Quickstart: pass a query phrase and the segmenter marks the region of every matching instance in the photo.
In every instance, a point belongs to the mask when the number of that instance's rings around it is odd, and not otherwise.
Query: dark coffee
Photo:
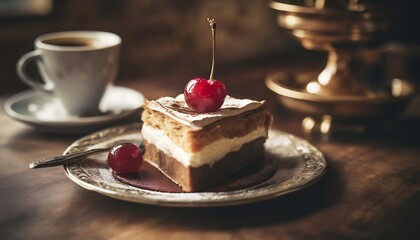
[[[67,47],[77,47],[92,46],[94,45],[94,41],[92,39],[82,38],[56,38],[54,39],[48,39],[43,41],[43,43],[47,44],[52,45]]]

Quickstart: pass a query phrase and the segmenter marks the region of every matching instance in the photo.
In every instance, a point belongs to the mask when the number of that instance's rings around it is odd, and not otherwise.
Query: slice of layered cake
[[[183,94],[175,98],[165,97],[150,101],[145,104],[142,116],[143,125],[142,133],[146,150],[143,158],[153,165],[174,182],[181,186],[184,191],[189,192],[199,191],[224,178],[250,164],[264,159],[264,142],[268,135],[268,129],[272,120],[272,116],[265,108],[265,101],[255,101],[247,99],[238,99],[227,96],[221,108],[213,112],[201,113],[191,110],[186,103]]]

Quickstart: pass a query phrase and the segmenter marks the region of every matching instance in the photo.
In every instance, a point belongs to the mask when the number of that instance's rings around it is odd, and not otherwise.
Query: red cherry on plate
[[[108,163],[110,167],[114,172],[119,173],[133,173],[139,170],[143,162],[142,152],[139,147],[134,144],[130,143],[124,143],[115,146],[111,149],[108,155]]]
[[[189,81],[185,87],[184,92],[184,96],[187,103],[189,107],[195,111],[200,113],[211,112],[217,111],[222,105],[225,99],[226,95],[226,90],[225,85],[221,82],[217,80],[213,79],[208,80],[203,78],[196,78]]]

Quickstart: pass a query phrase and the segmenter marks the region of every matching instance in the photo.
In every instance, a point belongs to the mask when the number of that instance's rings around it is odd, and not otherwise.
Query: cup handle
[[[52,84],[46,83],[39,83],[41,82],[35,80],[31,77],[29,75],[26,70],[28,64],[34,61],[42,61],[41,54],[42,53],[38,50],[34,50],[36,51],[29,52],[25,54],[21,57],[17,63],[16,69],[18,75],[22,81],[33,89],[49,93],[52,92],[53,87]],[[41,73],[44,69],[40,69]]]

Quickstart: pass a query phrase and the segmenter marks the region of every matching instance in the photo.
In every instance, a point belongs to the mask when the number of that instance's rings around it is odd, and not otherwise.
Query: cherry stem
[[[216,41],[215,43],[216,34],[215,29],[216,31],[216,21],[213,19],[207,18],[207,22],[208,21],[211,28],[212,36],[212,65],[209,80],[212,79],[213,79],[214,74],[215,62],[215,47]]]

